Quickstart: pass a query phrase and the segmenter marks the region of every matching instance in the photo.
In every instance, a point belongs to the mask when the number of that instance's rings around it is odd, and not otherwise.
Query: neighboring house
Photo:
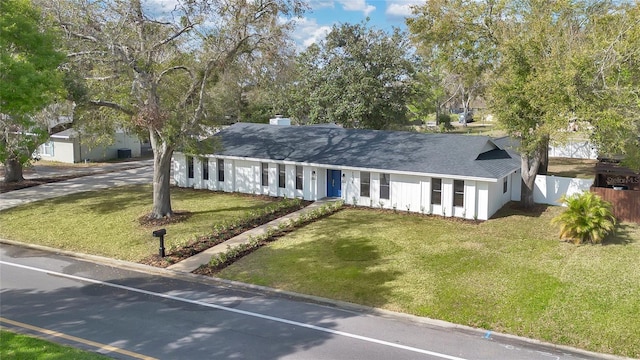
[[[114,142],[110,145],[99,145],[95,146],[87,139],[83,139],[82,135],[77,131],[73,129],[69,129],[53,134],[52,134],[47,142],[38,147],[37,153],[41,159],[69,163],[76,163],[84,161],[101,161],[125,157],[139,157],[141,153],[141,143],[137,136],[127,134],[123,132],[117,132],[114,136]]]
[[[327,197],[339,197],[349,204],[423,213],[483,220],[488,219],[506,203],[520,198],[520,161],[488,137],[447,134],[429,134],[408,132],[347,129],[334,126],[284,126],[260,124],[236,123],[204,141],[214,141],[221,150],[211,154],[193,156],[179,152],[174,153],[173,172],[177,186],[216,190],[315,200]]]

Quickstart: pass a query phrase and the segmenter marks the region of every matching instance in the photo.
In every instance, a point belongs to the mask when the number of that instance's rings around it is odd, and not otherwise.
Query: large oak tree
[[[57,35],[44,19],[40,10],[27,0],[1,0],[0,6],[0,159],[4,164],[5,173],[4,182],[18,182],[23,180],[23,165],[29,163],[31,155],[38,145],[46,141],[48,134],[47,122],[38,120],[36,114],[60,96],[63,90],[62,72],[58,68],[66,57],[56,47],[59,43]]]
[[[414,71],[413,61],[409,44],[404,34],[396,29],[391,34],[368,27],[366,22],[358,24],[342,24],[334,27],[325,40],[311,46],[298,57],[298,75],[289,92],[289,114],[298,119],[315,123],[335,122],[346,127],[382,129],[391,127],[406,120],[406,104],[410,94]]]
[[[109,1],[69,0],[51,2],[45,1],[67,36],[70,62],[73,69],[85,75],[90,99],[80,116],[101,121],[118,120],[120,126],[131,130],[144,129],[148,134],[154,154],[153,207],[150,216],[158,218],[172,215],[170,196],[170,171],[172,154],[178,146],[186,147],[210,125],[214,117],[211,113],[212,89],[239,59],[268,58],[281,46],[289,28],[286,18],[299,15],[304,9],[304,4],[297,0],[218,0],[212,1],[176,0],[166,12],[160,2],[136,0],[128,1]]]
[[[538,0],[484,0],[478,1],[448,0],[434,0],[414,9],[415,19],[410,21],[410,28],[419,47],[435,46],[438,51],[454,58],[459,46],[469,50],[469,54],[478,53],[480,62],[473,61],[476,57],[471,56],[469,62],[471,71],[484,62],[485,69],[489,69],[488,104],[503,128],[520,140],[522,187],[521,195],[523,206],[532,207],[535,177],[548,152],[549,138],[563,138],[570,118],[582,115],[584,119],[603,124],[601,118],[584,116],[592,106],[585,99],[598,98],[599,113],[617,113],[619,103],[601,93],[593,80],[585,69],[600,70],[603,58],[612,61],[607,66],[609,76],[613,79],[619,66],[624,64],[625,56],[613,57],[607,55],[616,38],[603,32],[602,21],[607,18],[618,18],[625,13],[626,5],[596,0],[579,1],[567,0],[552,1]],[[442,11],[450,15],[456,13],[459,20],[455,26],[449,23],[451,17],[435,16]],[[622,125],[620,116],[609,116],[614,125]],[[593,41],[603,36],[610,41]],[[436,1],[441,4],[442,8],[433,8]],[[627,19],[621,23],[635,24]]]

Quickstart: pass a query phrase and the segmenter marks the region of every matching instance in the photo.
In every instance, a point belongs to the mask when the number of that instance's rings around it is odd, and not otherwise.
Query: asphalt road
[[[480,332],[416,321],[403,317],[373,315],[280,294],[221,284],[207,280],[190,281],[187,277],[171,277],[114,267],[75,258],[3,244],[0,250],[0,325],[105,354],[118,359],[427,359],[516,359],[568,360],[601,358]]]

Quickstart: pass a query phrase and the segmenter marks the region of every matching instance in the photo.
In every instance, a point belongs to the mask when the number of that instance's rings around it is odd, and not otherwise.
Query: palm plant
[[[595,194],[590,192],[584,192],[579,194],[575,194],[569,197],[563,196],[560,201],[567,205],[567,209],[552,220],[552,224],[560,224],[560,238],[569,240],[576,244],[585,243],[590,243],[594,244],[601,243],[605,236],[613,231],[616,224],[616,220],[612,212],[611,204],[603,200]]]

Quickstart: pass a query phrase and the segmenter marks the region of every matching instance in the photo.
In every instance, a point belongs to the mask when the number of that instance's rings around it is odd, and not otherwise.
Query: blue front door
[[[341,170],[327,170],[327,197],[341,197]]]

